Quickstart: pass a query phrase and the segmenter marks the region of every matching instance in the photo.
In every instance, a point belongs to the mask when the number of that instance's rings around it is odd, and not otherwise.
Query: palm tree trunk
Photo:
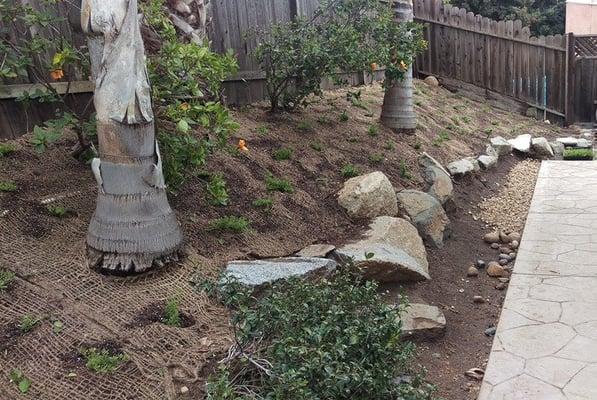
[[[413,133],[417,126],[417,119],[414,111],[413,94],[413,72],[412,65],[409,65],[403,80],[399,81],[388,82],[385,93],[381,116],[381,121],[383,125],[392,129],[398,132]],[[393,3],[396,23],[408,22],[413,21],[413,8],[411,0],[395,0]]]
[[[96,82],[94,101],[96,112],[99,152],[99,158],[92,160],[92,168],[98,184],[97,206],[88,230],[87,241],[88,262],[91,267],[109,274],[129,274],[140,273],[177,259],[182,240],[180,227],[167,199],[159,150],[155,137],[154,115],[151,108],[150,89],[146,70],[144,49],[139,27],[137,0],[83,0],[81,17],[83,30],[88,34],[93,78]]]

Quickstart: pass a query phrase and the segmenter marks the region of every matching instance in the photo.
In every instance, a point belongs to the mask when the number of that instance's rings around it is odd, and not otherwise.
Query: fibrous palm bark
[[[122,274],[140,273],[176,259],[182,242],[182,234],[174,213],[168,204],[159,150],[155,137],[154,117],[151,106],[150,90],[145,61],[145,53],[139,25],[137,0],[83,0],[81,18],[83,30],[88,34],[92,68],[92,76],[96,84],[94,99],[96,111],[99,157],[93,160],[92,168],[98,184],[97,206],[88,230],[87,241],[88,260],[91,267],[107,273]]]
[[[411,63],[405,73],[403,80],[395,80],[387,83],[381,115],[381,121],[383,125],[399,132],[413,133],[417,125],[416,115],[414,111],[413,94],[413,71]],[[413,11],[412,0],[394,0],[393,4],[395,19],[396,23],[410,22],[413,21]]]

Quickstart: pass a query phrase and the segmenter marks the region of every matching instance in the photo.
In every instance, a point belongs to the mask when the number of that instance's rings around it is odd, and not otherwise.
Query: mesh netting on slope
[[[16,273],[18,277],[7,292],[0,294],[0,399],[9,400],[20,398],[16,385],[8,381],[11,369],[19,369],[33,382],[28,396],[37,400],[88,399],[178,399],[182,385],[190,388],[189,398],[202,398],[204,369],[212,363],[215,356],[229,345],[226,311],[191,289],[189,282],[198,265],[206,274],[216,274],[216,264],[192,255],[181,264],[167,270],[136,278],[114,278],[101,276],[89,270],[85,264],[85,233],[96,200],[93,179],[87,170],[76,164],[63,149],[50,151],[42,156],[24,149],[19,152],[19,159],[10,160],[0,168],[0,179],[18,180],[20,190],[16,196],[0,196],[0,266]],[[80,349],[89,347],[118,349],[131,359],[113,374],[97,374],[89,371],[80,356]],[[173,328],[156,321],[138,322],[147,308],[159,308],[171,296],[180,296],[181,310],[195,321],[189,328]],[[77,212],[62,220],[46,213],[44,202],[50,200]],[[18,328],[21,318],[26,315],[43,319],[30,333],[22,334]],[[62,321],[63,329],[54,329],[53,321]],[[34,166],[27,170],[23,165]]]

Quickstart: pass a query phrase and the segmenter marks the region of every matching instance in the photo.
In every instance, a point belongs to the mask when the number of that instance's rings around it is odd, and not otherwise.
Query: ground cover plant
[[[9,286],[14,279],[15,278],[15,274],[13,272],[2,269],[0,269],[0,292],[8,289]]]
[[[565,160],[594,160],[594,153],[593,149],[571,148],[565,150],[563,156]]]
[[[104,374],[108,373],[112,373],[118,369],[122,364],[128,361],[128,357],[124,354],[119,353],[115,354],[106,349],[98,349],[92,346],[91,348],[83,349],[81,353],[85,360],[85,364],[88,369],[96,373],[100,373]]]
[[[236,343],[230,350],[221,367],[208,384],[208,400],[225,400],[257,398],[293,400],[336,399],[370,399],[374,392],[376,399],[428,400],[433,398],[433,389],[412,367],[414,346],[401,340],[401,325],[400,314],[406,305],[392,306],[384,304],[377,291],[377,283],[361,281],[358,271],[348,267],[332,277],[318,282],[295,280],[276,284],[258,300],[234,281],[225,280],[218,284],[206,284],[205,288],[231,309]],[[409,379],[396,379],[407,374]]]

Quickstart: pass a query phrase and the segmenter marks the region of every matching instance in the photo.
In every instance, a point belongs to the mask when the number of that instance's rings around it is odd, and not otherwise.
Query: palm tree
[[[93,160],[92,167],[98,186],[97,206],[88,230],[87,241],[88,261],[91,267],[106,273],[117,274],[130,274],[143,272],[177,259],[182,240],[181,230],[174,213],[168,203],[162,171],[161,159],[155,136],[154,118],[151,105],[150,90],[145,61],[145,53],[139,25],[137,0],[83,0],[81,18],[82,26],[89,39],[93,79],[96,85],[94,99],[96,113],[99,150],[99,157]]]
[[[402,80],[395,80],[387,83],[381,115],[381,121],[383,125],[399,132],[412,133],[416,129],[417,121],[414,110],[413,97],[413,72],[411,63]],[[395,19],[396,23],[400,23],[413,21],[413,8],[411,0],[395,0],[393,4]]]

